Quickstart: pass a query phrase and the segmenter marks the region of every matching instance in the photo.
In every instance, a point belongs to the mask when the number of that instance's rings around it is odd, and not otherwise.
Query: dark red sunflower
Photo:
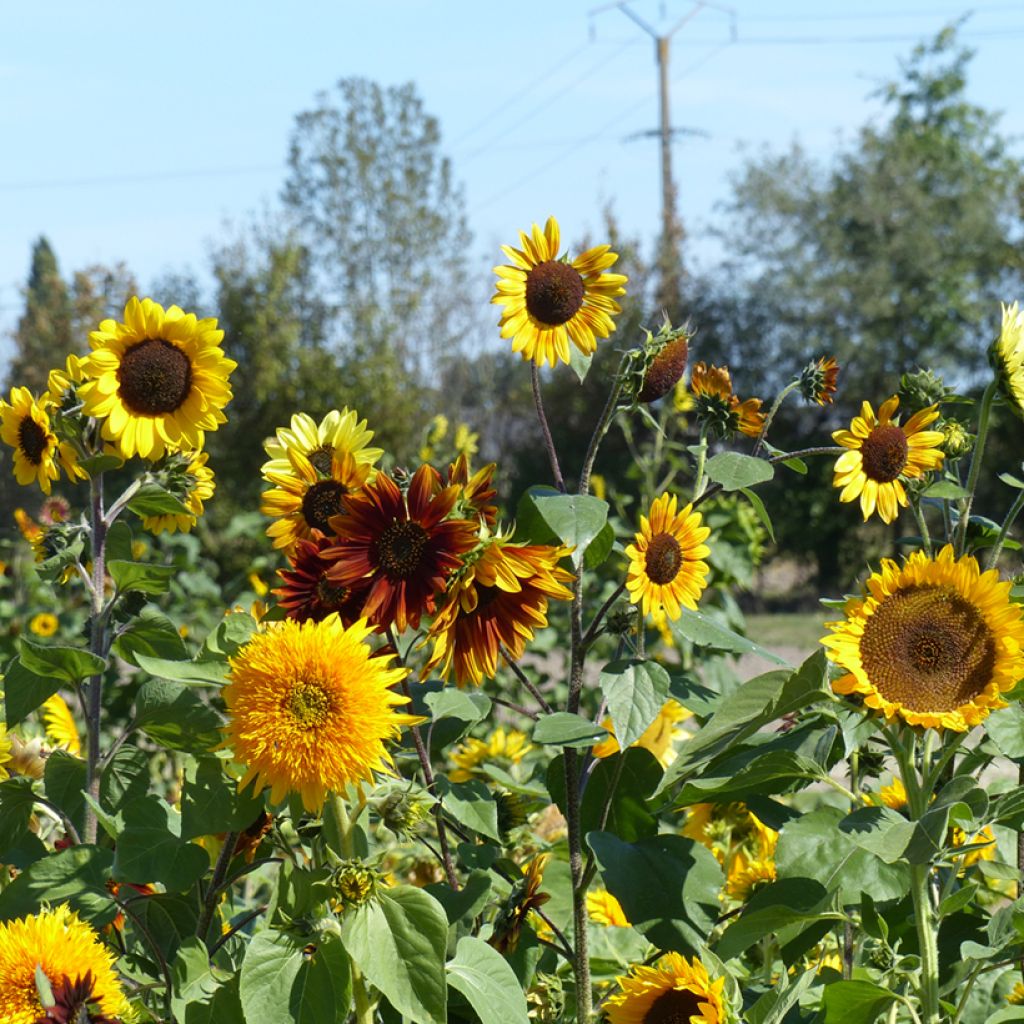
[[[346,628],[363,615],[363,603],[368,590],[364,583],[347,587],[327,579],[328,570],[336,563],[323,554],[337,543],[335,537],[328,538],[318,530],[313,529],[310,539],[299,539],[289,560],[293,568],[277,572],[285,585],[272,591],[288,617],[300,622],[311,621],[320,622],[332,613],[338,613]]]
[[[450,518],[460,495],[460,486],[441,487],[440,475],[426,464],[415,473],[405,496],[393,479],[381,472],[361,493],[346,497],[347,514],[329,520],[339,542],[325,553],[336,562],[326,575],[330,583],[347,587],[369,585],[362,613],[373,623],[386,627],[393,624],[402,632],[409,626],[417,628],[422,614],[435,612],[437,595],[443,593],[450,575],[462,565],[462,556],[477,545],[478,523],[464,519]]]
[[[469,460],[463,452],[449,465],[447,473],[448,485],[460,487],[458,510],[463,515],[477,515],[490,526],[494,526],[497,519],[497,507],[490,503],[497,493],[491,482],[497,464],[491,463],[471,474]]]

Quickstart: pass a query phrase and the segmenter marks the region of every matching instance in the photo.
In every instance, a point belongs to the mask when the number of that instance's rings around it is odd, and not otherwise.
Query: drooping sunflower
[[[924,472],[941,468],[944,456],[940,447],[943,441],[942,431],[924,429],[939,417],[937,406],[932,405],[915,413],[903,426],[892,420],[900,401],[895,395],[881,405],[877,418],[870,403],[864,400],[860,416],[854,417],[849,430],[836,430],[832,436],[839,445],[850,450],[840,456],[835,463],[833,486],[841,489],[840,502],[850,502],[858,497],[865,522],[876,509],[883,522],[892,523],[898,515],[898,506],[908,507],[908,500],[901,480],[920,478]]]
[[[628,974],[616,979],[620,990],[605,1001],[604,1006],[609,1024],[717,1024],[722,1024],[725,1018],[723,994],[725,978],[721,977],[712,982],[703,963],[696,958],[689,962],[679,953],[671,952],[664,955],[652,966],[634,965]]]
[[[799,391],[806,401],[822,406],[833,403],[833,396],[837,389],[837,383],[840,366],[834,357],[822,357],[810,362],[802,371],[799,380]]]
[[[269,458],[260,471],[269,479],[269,474],[288,475],[294,472],[289,456],[292,451],[300,454],[310,461],[322,478],[331,476],[333,459],[341,459],[349,452],[357,465],[373,466],[383,454],[383,449],[368,446],[374,435],[364,418],[360,420],[357,412],[345,407],[340,410],[330,410],[318,424],[307,413],[298,413],[292,416],[290,427],[278,427],[273,438],[264,442],[264,448]]]
[[[733,391],[730,373],[728,367],[707,366],[704,362],[698,362],[692,372],[690,385],[694,398],[695,414],[699,422],[713,434],[720,437],[728,437],[737,431],[751,437],[758,437],[764,426],[765,416],[760,410],[762,404],[760,399],[752,398],[742,401]]]
[[[213,495],[216,487],[213,470],[207,466],[208,451],[182,455],[188,461],[184,471],[185,484],[188,487],[182,502],[191,512],[143,516],[143,527],[154,535],[164,532],[172,533],[180,531],[187,534],[196,524],[197,520],[204,512],[203,502],[210,499]]]
[[[990,348],[989,357],[996,374],[1000,390],[1013,411],[1020,417],[1024,417],[1024,312],[1016,301],[1010,306],[1002,304],[1002,319],[1000,335]]]
[[[107,319],[90,336],[92,351],[81,366],[86,381],[77,388],[86,415],[103,418],[102,436],[116,445],[124,459],[137,455],[147,459],[158,459],[167,451],[203,449],[206,431],[214,431],[227,420],[222,410],[233,397],[228,379],[237,364],[225,356],[219,344],[224,338],[215,318],[200,319],[174,305],[166,310],[150,299],[131,298],[125,307],[124,322]]]
[[[540,891],[544,871],[550,856],[545,852],[534,857],[525,868],[522,880],[515,885],[506,901],[499,910],[495,919],[490,944],[502,954],[515,952],[524,925],[533,912],[550,900],[550,894]]]
[[[456,683],[479,685],[496,674],[503,646],[514,661],[519,659],[537,630],[546,627],[549,599],[571,600],[573,593],[565,586],[574,579],[571,573],[559,567],[559,561],[570,553],[570,549],[558,546],[514,544],[495,534],[453,583],[444,606],[433,623],[428,637],[433,643],[432,652],[423,669],[424,676],[436,670],[445,681],[454,673]]]
[[[681,605],[695,611],[710,567],[704,560],[711,552],[704,542],[710,536],[710,529],[702,525],[702,515],[689,504],[677,512],[677,497],[665,493],[653,502],[648,517],[642,515],[640,530],[625,551],[630,560],[626,584],[632,603],[641,605],[644,616],[663,609],[670,619],[679,619]]]
[[[502,250],[511,263],[493,268],[498,280],[491,302],[503,307],[499,323],[502,338],[512,339],[512,349],[538,365],[570,362],[570,340],[584,356],[595,352],[597,338],[607,338],[615,327],[613,316],[621,311],[614,298],[625,293],[626,275],[606,272],[619,258],[606,244],[589,249],[570,261],[567,256],[559,257],[560,233],[557,221],[550,216],[543,231],[534,223],[530,236],[520,231],[521,249],[502,245]]]
[[[674,760],[675,753],[673,747],[674,741],[685,733],[677,725],[693,716],[691,713],[676,701],[669,699],[663,706],[654,720],[632,746],[648,749],[665,768]],[[611,719],[607,718],[601,723],[611,734],[592,747],[593,756],[599,758],[609,757],[618,752],[620,748]]]
[[[59,622],[56,616],[48,612],[43,612],[35,615],[29,622],[29,629],[34,635],[44,638],[52,637],[57,631],[59,626]]]
[[[75,720],[67,703],[59,694],[53,694],[42,705],[47,738],[76,757],[81,753],[81,740]]]
[[[631,925],[616,897],[606,890],[601,889],[587,893],[586,900],[587,909],[590,920],[606,927],[630,927]]]
[[[323,552],[336,543],[335,538],[327,538],[317,530],[313,530],[310,539],[299,539],[290,558],[291,568],[277,571],[284,585],[273,591],[288,618],[298,621],[321,621],[332,614],[338,614],[343,624],[350,625],[362,616],[367,587],[363,586],[348,587],[331,582],[326,575],[335,562],[323,556]]]
[[[94,930],[79,919],[65,903],[54,908],[0,924],[0,1024],[32,1024],[49,1019],[63,1019],[47,1013],[54,1007],[44,1007],[40,1001],[36,981],[37,967],[45,975],[53,991],[57,1009],[64,1013],[63,1020],[76,1022],[84,1018],[102,1024],[110,1024],[127,1013],[129,1006],[114,970],[115,956],[102,942]]]
[[[13,387],[10,393],[10,402],[0,401],[0,438],[14,450],[13,471],[17,482],[22,485],[38,483],[44,494],[50,494],[52,483],[59,478],[58,461],[70,480],[86,479],[86,475],[79,466],[75,452],[70,444],[60,441],[51,428],[49,412],[49,399],[45,396],[37,401],[28,389]]]
[[[487,526],[494,526],[497,519],[497,507],[491,503],[497,492],[492,483],[496,464],[491,462],[472,474],[469,459],[466,453],[460,453],[447,470],[448,486],[458,486],[460,491],[455,510],[456,517],[471,518],[478,515]]]
[[[499,727],[490,734],[486,740],[470,737],[452,751],[450,755],[451,760],[457,767],[449,773],[450,780],[454,782],[468,781],[476,775],[476,769],[487,763],[495,763],[502,767],[518,764],[528,752],[534,749],[526,734],[518,730]]]
[[[449,519],[460,493],[457,486],[441,488],[439,473],[426,464],[415,471],[405,496],[392,478],[382,472],[359,493],[346,498],[346,514],[334,516],[329,523],[339,539],[328,555],[336,560],[327,577],[334,584],[349,587],[364,585],[369,587],[363,612],[374,624],[386,627],[393,624],[402,632],[409,626],[417,628],[422,614],[435,612],[437,597],[444,592],[448,579],[461,565],[462,556],[477,545],[478,523],[464,519]]]
[[[328,793],[391,770],[391,759],[386,744],[399,738],[402,727],[421,720],[395,709],[409,700],[391,689],[408,674],[405,668],[388,668],[392,655],[375,655],[364,641],[372,630],[364,619],[346,628],[335,614],[319,622],[286,620],[270,624],[255,634],[231,660],[230,681],[223,692],[228,714],[226,744],[245,768],[240,787],[255,779],[256,789],[271,788],[271,802],[278,804],[290,793],[299,794],[306,810],[319,811]]]
[[[276,486],[262,493],[260,508],[263,514],[276,520],[266,530],[275,547],[283,549],[286,554],[293,552],[299,540],[311,538],[314,529],[329,537],[335,532],[330,520],[348,510],[345,499],[360,491],[370,478],[373,469],[367,462],[357,462],[352,452],[333,452],[325,474],[305,455],[291,448],[288,452],[290,473],[264,472],[265,479]]]
[[[752,856],[741,848],[732,859],[729,865],[725,887],[725,894],[732,899],[742,902],[748,901],[758,889],[776,880],[777,876],[776,866],[772,856]]]
[[[964,732],[984,719],[992,709],[1006,706],[999,694],[1012,688],[1024,675],[1024,629],[1020,606],[1009,601],[1010,582],[1000,582],[997,569],[982,573],[974,556],[955,559],[952,546],[946,545],[934,559],[915,551],[902,566],[887,558],[866,582],[863,598],[848,600],[843,621],[825,623],[832,633],[821,640],[830,659],[848,672],[831,685],[838,694],[860,694],[868,707],[881,711],[888,720],[898,716],[911,725]]]
[[[686,820],[681,831],[684,836],[702,844],[712,852],[720,864],[727,865],[738,851],[742,850],[761,858],[773,856],[779,833],[767,826],[741,802],[725,804],[699,803],[686,808]]]

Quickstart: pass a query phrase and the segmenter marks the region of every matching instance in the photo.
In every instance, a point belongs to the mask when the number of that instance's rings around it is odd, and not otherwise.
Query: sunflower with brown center
[[[425,464],[413,476],[405,496],[394,480],[382,472],[359,493],[345,499],[346,514],[333,517],[329,523],[339,540],[326,554],[336,562],[326,577],[332,584],[345,587],[368,586],[363,612],[370,621],[385,628],[394,624],[400,632],[410,626],[417,628],[422,614],[435,612],[437,597],[444,592],[449,578],[462,564],[462,557],[477,544],[478,523],[463,519],[448,519],[459,497],[459,486],[441,487],[439,473]]]
[[[705,586],[710,567],[704,560],[711,552],[704,542],[710,534],[710,529],[702,525],[702,516],[688,504],[678,513],[676,496],[665,493],[654,501],[648,517],[641,516],[641,528],[625,551],[630,560],[626,584],[632,603],[641,605],[644,616],[663,610],[671,620],[679,619],[682,605],[694,611]]]
[[[199,319],[173,305],[166,310],[150,299],[131,298],[124,311],[124,322],[107,319],[89,336],[93,351],[81,367],[86,381],[77,388],[86,415],[103,419],[102,436],[116,445],[123,457],[159,458],[167,451],[203,449],[206,431],[214,431],[227,420],[222,410],[233,396],[227,379],[238,364],[226,358],[219,345],[224,335],[214,318]]]
[[[877,418],[870,403],[863,401],[861,414],[853,419],[849,430],[836,430],[832,436],[837,443],[848,450],[837,459],[834,469],[833,487],[841,488],[840,502],[849,502],[859,497],[864,521],[876,510],[883,522],[890,523],[896,519],[899,506],[907,507],[908,501],[902,480],[919,479],[925,472],[941,468],[944,456],[940,447],[943,442],[943,432],[923,429],[939,417],[937,406],[933,405],[917,412],[902,426],[892,419],[899,405],[898,396],[893,396],[881,405]]]
[[[614,298],[625,294],[626,275],[606,272],[619,258],[607,244],[591,248],[570,261],[567,256],[559,257],[560,231],[555,217],[549,217],[543,232],[534,224],[530,235],[520,232],[521,249],[502,245],[502,250],[511,263],[493,268],[498,280],[491,302],[503,307],[499,323],[502,338],[512,338],[512,349],[538,365],[570,362],[570,341],[585,357],[596,351],[596,338],[607,338],[615,327],[613,316],[622,310]]]
[[[277,571],[285,585],[273,591],[288,618],[298,621],[321,621],[331,614],[337,614],[347,627],[362,616],[367,590],[365,586],[348,587],[331,582],[326,576],[334,561],[323,556],[324,551],[337,543],[335,538],[327,538],[318,530],[313,530],[310,539],[299,539],[290,558],[292,568]]]
[[[604,1006],[609,1024],[721,1024],[725,1019],[723,992],[725,978],[721,977],[712,982],[705,967],[698,958],[688,961],[679,953],[671,952],[664,955],[652,966],[634,965],[628,974],[617,979],[620,990],[605,1001]]]
[[[428,639],[433,641],[433,650],[423,670],[424,676],[436,670],[445,681],[454,673],[457,685],[479,685],[496,674],[502,646],[514,660],[518,660],[537,630],[546,626],[549,599],[571,600],[573,594],[565,585],[573,580],[572,574],[558,565],[571,552],[567,547],[513,544],[497,536],[492,538],[451,587],[445,604],[432,625]]]
[[[728,367],[718,367],[700,362],[694,367],[691,377],[691,389],[694,396],[694,408],[698,421],[716,436],[727,437],[737,432],[757,438],[764,427],[765,417],[761,410],[761,399],[753,398],[741,401],[734,392]]]
[[[346,453],[350,453],[357,465],[364,464],[372,467],[383,454],[383,449],[368,446],[375,433],[368,428],[366,419],[360,419],[357,412],[344,407],[340,410],[330,410],[318,424],[307,413],[298,413],[292,416],[290,426],[276,428],[275,437],[264,442],[264,448],[269,458],[260,471],[269,479],[269,474],[288,475],[294,472],[288,455],[294,451],[307,458],[322,477],[330,477],[334,458],[343,459]]]
[[[23,486],[37,482],[44,494],[50,494],[52,483],[59,478],[58,461],[70,480],[87,479],[84,471],[79,467],[74,449],[65,442],[61,442],[51,428],[49,398],[35,399],[27,388],[11,388],[9,403],[0,400],[0,439],[14,449],[13,470],[17,482]]]
[[[830,659],[848,672],[832,684],[836,693],[861,695],[868,707],[881,711],[888,720],[898,716],[911,725],[963,732],[982,721],[992,709],[1006,706],[1000,695],[1024,677],[1024,626],[1020,607],[1009,600],[1010,582],[1000,582],[997,569],[982,573],[975,558],[967,556],[955,560],[952,546],[948,545],[934,559],[915,551],[902,566],[887,558],[866,582],[864,598],[847,601],[845,620],[825,624],[833,632],[822,640]]]

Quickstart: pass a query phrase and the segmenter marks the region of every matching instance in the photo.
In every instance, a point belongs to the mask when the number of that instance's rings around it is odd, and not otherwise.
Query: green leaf
[[[839,822],[839,829],[859,846],[890,864],[897,862],[903,857],[914,836],[915,822],[910,821],[898,812],[888,807],[862,807],[850,813]]]
[[[237,781],[224,774],[222,762],[213,757],[199,757],[186,763],[181,805],[181,834],[183,839],[192,839],[199,836],[244,830],[256,822],[264,808],[262,796],[253,794],[251,786],[239,791]]]
[[[771,541],[775,543],[775,537],[772,522],[762,499],[752,490],[745,488],[741,488],[741,491],[749,501],[762,525],[765,527]]]
[[[958,500],[967,497],[969,492],[961,486],[950,480],[938,480],[929,485],[920,495],[925,498],[952,500]]]
[[[177,629],[169,618],[154,606],[148,605],[118,635],[113,644],[114,651],[129,664],[137,665],[137,655],[168,659],[174,661],[188,658],[185,645]]]
[[[597,535],[587,548],[584,558],[585,569],[594,570],[606,561],[614,546],[615,538],[615,532],[611,524],[606,522]]]
[[[460,890],[452,890],[446,882],[434,883],[425,887],[426,891],[443,906],[450,925],[462,920],[474,918],[482,911],[491,895],[492,877],[488,871],[476,869],[471,872]]]
[[[148,594],[159,595],[167,592],[172,579],[179,570],[174,566],[119,560],[112,560],[107,563],[108,572],[121,593],[133,591]]]
[[[845,980],[835,982],[824,989],[824,1024],[872,1024],[897,999],[890,990],[865,980]]]
[[[807,465],[803,460],[798,457],[792,457],[782,459],[782,464],[793,471],[805,476],[808,471]],[[774,457],[787,455],[784,451],[775,447],[766,441],[764,441],[764,448]]]
[[[72,684],[102,672],[106,667],[106,661],[98,656],[84,649],[61,646],[46,646],[34,643],[23,637],[19,637],[19,660],[29,672],[45,678],[56,679]]]
[[[693,778],[687,780],[677,795],[676,800],[681,805],[705,802],[724,802],[747,799],[751,797],[788,792],[822,776],[824,770],[817,762],[793,750],[768,748],[764,753],[759,754],[755,751],[741,750],[724,764],[716,763],[703,769]]]
[[[128,504],[128,508],[138,516],[187,515],[192,516],[192,512],[185,504],[160,485],[154,482],[149,482],[142,485]]]
[[[430,708],[432,720],[437,721],[450,718],[469,724],[474,724],[486,718],[490,712],[491,706],[490,698],[478,691],[470,692],[454,688],[446,688],[442,690],[425,694],[424,703]]]
[[[10,847],[17,845],[29,834],[29,825],[32,815],[34,803],[34,796],[32,790],[32,780],[27,778],[10,778],[0,783],[0,856]]]
[[[520,983],[505,958],[483,940],[472,936],[463,936],[458,943],[455,957],[447,964],[448,984],[465,996],[483,1024],[529,1024],[527,1003]]]
[[[445,972],[448,920],[441,905],[425,891],[409,886],[398,886],[384,891],[378,899],[348,912],[342,922],[342,940],[349,955],[371,984],[381,991],[396,1010],[421,1024],[447,1024],[447,992]]]
[[[585,354],[578,349],[575,345],[569,344],[569,365],[581,384],[585,379],[593,362],[593,353],[589,354]]]
[[[120,910],[107,888],[113,855],[112,851],[92,846],[81,845],[55,852],[32,864],[0,893],[0,921],[10,920],[38,912],[42,904],[57,905],[65,901],[87,922],[98,929],[111,922]]]
[[[180,661],[146,656],[140,653],[135,655],[138,666],[156,678],[181,682],[191,686],[221,686],[225,684],[229,666],[226,662],[214,661]]]
[[[606,699],[615,734],[622,749],[627,748],[639,739],[658,716],[669,695],[670,681],[667,671],[655,662],[638,659],[627,659],[610,663],[600,672],[599,685]]]
[[[210,868],[210,858],[203,848],[181,839],[181,815],[164,801],[152,795],[126,804],[123,811],[125,826],[116,847],[113,866],[114,877],[119,881],[141,884],[159,882],[170,892],[184,892]]]
[[[172,987],[171,1008],[176,1020],[192,1024],[211,1020],[209,1012],[203,1014],[198,1012],[206,1008],[211,1008],[215,995],[223,983],[230,975],[210,965],[206,946],[193,935],[182,943],[172,966]]]
[[[60,689],[62,681],[47,675],[40,675],[28,670],[16,656],[8,664],[1,684],[5,693],[5,710],[6,724],[9,729],[19,724],[30,714],[41,706],[46,700]]]
[[[817,970],[809,970],[800,975],[794,983],[789,983],[789,976],[784,972],[779,975],[778,981],[773,988],[762,996],[749,1009],[746,1014],[746,1024],[783,1024],[789,1012],[797,1003],[810,986],[818,980]]]
[[[105,768],[100,780],[100,801],[102,806],[115,815],[126,803],[145,797],[149,790],[149,755],[135,747],[123,746],[115,754]]]
[[[237,654],[240,649],[251,637],[258,625],[255,620],[249,613],[236,611],[226,615],[205,641],[200,656],[203,660],[223,661]]]
[[[703,647],[709,647],[735,654],[753,653],[769,661],[786,666],[785,660],[751,640],[718,623],[704,613],[681,606],[679,619],[670,622],[671,631],[681,639]]]
[[[143,684],[136,695],[135,712],[137,723],[148,736],[170,749],[199,753],[209,750],[220,742],[222,719],[220,714],[204,702],[190,689],[182,683],[161,679],[150,679]]]
[[[720,484],[727,491],[741,490],[772,479],[774,475],[774,466],[767,460],[735,452],[730,451],[717,454],[707,461],[706,474],[712,480]]]
[[[557,746],[588,747],[608,736],[607,730],[579,715],[567,712],[557,712],[550,715],[545,715],[537,721],[533,731],[533,741],[540,744]]]
[[[551,488],[535,486],[530,488],[521,498],[517,510],[517,526],[536,543],[562,543],[573,547],[572,561],[578,568],[588,546],[598,537],[607,522],[608,504],[593,496],[563,494]]]
[[[46,761],[44,772],[44,787],[47,799],[62,811],[72,823],[80,835],[83,828],[85,803],[84,797],[87,769],[86,762],[64,750],[57,749],[51,752]]]
[[[1014,700],[1006,707],[991,712],[983,722],[983,728],[1004,756],[1015,759],[1024,758],[1024,706]]]
[[[498,825],[497,805],[489,788],[482,781],[474,780],[458,783],[452,783],[443,775],[437,777],[437,788],[445,806],[458,822],[479,833],[500,842],[501,837]]]
[[[1009,486],[1024,490],[1024,481],[1009,473],[1003,473],[998,475],[998,479]]]

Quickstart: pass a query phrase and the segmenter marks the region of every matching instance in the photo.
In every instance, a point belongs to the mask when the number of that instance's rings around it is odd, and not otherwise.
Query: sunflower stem
[[[224,882],[232,859],[234,855],[240,833],[236,831],[227,834],[213,870],[213,874],[204,896],[201,914],[197,925],[196,934],[202,943],[206,943],[207,936],[220,893],[224,886]]]
[[[706,425],[702,424],[700,429],[699,446],[695,475],[693,495],[694,502],[701,498],[704,492],[705,478],[704,474],[708,445]]]
[[[104,518],[103,474],[98,472],[90,481],[90,510],[92,573],[90,620],[90,652],[101,658],[106,659],[106,614],[104,606],[105,586],[105,556],[108,525]],[[102,701],[103,671],[89,678],[86,693],[86,730],[87,734],[86,789],[93,801],[86,801],[84,821],[84,839],[86,844],[94,844],[97,839],[97,819],[92,806],[99,801],[100,781],[100,721]]]
[[[929,891],[930,865],[911,865],[912,895],[921,962],[921,973],[920,996],[923,1024],[939,1024],[938,957],[935,929]]]
[[[578,492],[581,496],[588,494],[593,467],[601,443],[611,425],[618,407],[618,402],[625,378],[625,371],[629,357],[628,352],[620,361],[605,405],[600,418],[591,436],[581,469]]]
[[[961,556],[965,553],[966,541],[971,509],[980,473],[989,426],[991,410],[997,391],[997,383],[994,379],[986,388],[981,401],[977,437],[971,461],[966,487],[968,494],[963,500],[957,534],[956,555]]]
[[[801,383],[798,377],[780,391],[766,415],[761,429],[751,454],[757,456],[764,444],[768,430],[776,414],[784,401]]]
[[[566,488],[560,466],[557,452],[545,413],[540,386],[539,367],[533,362],[531,368],[532,389],[537,416],[542,432],[545,446],[549,459],[556,488],[561,492],[565,494]]]
[[[1020,490],[1017,495],[1001,526],[995,543],[990,553],[986,569],[992,569],[996,567],[1000,553],[1005,543],[1009,530],[1024,507],[1024,490]]]
[[[933,549],[931,537],[919,499],[915,497],[911,501],[911,506],[920,534],[925,552],[929,558],[933,558]]]

